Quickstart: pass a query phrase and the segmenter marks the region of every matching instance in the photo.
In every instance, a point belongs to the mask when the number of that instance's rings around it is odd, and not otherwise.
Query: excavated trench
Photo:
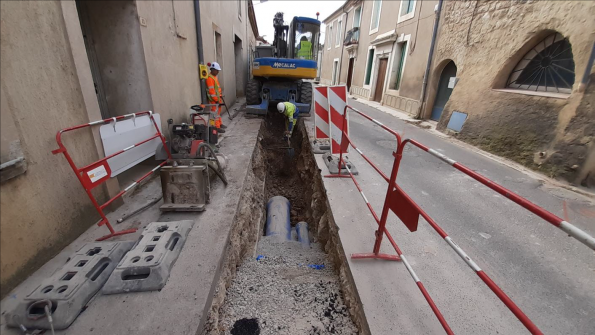
[[[218,270],[220,274],[217,285],[212,290],[212,301],[203,321],[203,334],[369,334],[369,329],[338,234],[319,171],[312,152],[303,120],[300,119],[292,137],[293,157],[288,157],[283,141],[284,119],[277,113],[270,113],[262,124],[247,175],[245,184],[224,255]],[[290,220],[292,227],[302,220],[308,223],[311,244],[308,248],[296,241],[279,242],[263,235],[266,218],[266,203],[272,196],[285,196],[291,203]]]

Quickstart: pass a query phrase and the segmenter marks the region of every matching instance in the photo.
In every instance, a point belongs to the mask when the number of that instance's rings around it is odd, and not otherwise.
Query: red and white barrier
[[[396,137],[396,152],[393,153],[394,159],[390,178],[357,148],[346,133],[342,134],[343,145],[350,145],[376,170],[389,185],[380,219],[373,209],[354,176],[340,154],[338,174],[324,176],[331,178],[351,178],[379,227],[375,234],[376,239],[372,253],[366,253],[352,254],[352,259],[373,259],[398,260],[402,261],[423,294],[447,334],[453,334],[451,328],[388,231],[386,227],[389,211],[393,211],[411,232],[416,232],[420,215],[427,222],[462,259],[532,334],[543,334],[540,330],[529,318],[493,280],[470,257],[436,222],[397,185],[396,181],[400,163],[406,144],[410,143],[436,157],[545,220],[595,251],[595,237],[539,206],[505,188],[450,158],[412,139],[402,140],[401,135],[374,119],[350,106],[345,105],[344,114],[345,118],[349,109],[378,125]],[[383,236],[387,237],[398,255],[379,253]],[[344,165],[349,175],[342,174],[340,166]],[[332,133],[335,127],[331,126],[331,134],[335,137]],[[329,99],[333,105],[329,92]]]
[[[328,90],[328,99],[330,107],[330,117],[331,153],[334,154],[347,153],[349,145],[343,144],[343,152],[341,149],[342,131],[344,120],[343,114],[345,113],[345,109],[347,97],[347,87],[343,85],[341,86],[331,86]],[[345,134],[349,135],[349,116],[347,116],[345,128]]]
[[[328,90],[328,86],[319,86],[315,88],[314,92],[315,108],[315,139],[330,139],[329,111]]]

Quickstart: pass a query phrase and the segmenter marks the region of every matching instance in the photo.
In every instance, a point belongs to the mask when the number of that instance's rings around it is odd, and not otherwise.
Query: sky
[[[320,12],[319,20],[321,21],[330,15],[337,9],[343,5],[344,0],[326,1],[303,1],[281,0],[269,0],[265,2],[260,2],[260,0],[253,0],[254,7],[259,33],[262,36],[271,44],[274,35],[273,18],[276,13],[280,11],[284,13],[285,24],[289,25],[294,16],[300,16],[316,18],[316,13]],[[321,26],[321,36],[320,41],[325,41],[324,36],[325,27],[323,23]]]

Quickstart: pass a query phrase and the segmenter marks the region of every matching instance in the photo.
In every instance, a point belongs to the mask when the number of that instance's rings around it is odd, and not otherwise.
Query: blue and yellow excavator
[[[294,103],[302,113],[306,114],[310,112],[313,96],[312,83],[304,79],[315,79],[317,72],[317,60],[319,47],[320,29],[321,22],[316,19],[304,17],[294,17],[289,26],[284,24],[283,13],[279,12],[275,16],[273,22],[275,32],[273,45],[256,46],[252,68],[253,79],[249,80],[246,90],[247,112],[253,114],[266,115],[270,103],[276,103],[282,101],[288,101]]]

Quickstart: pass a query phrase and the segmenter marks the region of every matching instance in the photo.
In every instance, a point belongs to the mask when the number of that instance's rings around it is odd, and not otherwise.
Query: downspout
[[[338,85],[340,82],[340,78],[342,66],[343,54],[345,48],[344,45],[344,40],[342,41],[340,41],[341,45],[341,53],[339,62],[338,77]],[[343,40],[345,37],[346,30],[348,18],[348,12],[345,12],[345,6],[347,2],[342,6],[342,12],[346,15],[343,27],[344,28],[344,32],[343,32],[342,36]]]
[[[590,74],[592,69],[595,57],[595,43],[594,41],[592,48],[591,53],[580,84],[579,85],[579,92],[585,92],[587,87],[589,83]]]
[[[424,108],[426,97],[426,92],[429,74],[433,57],[437,35],[440,18],[442,5],[444,0],[438,0],[438,6],[436,12],[436,17],[433,29],[432,39],[426,67],[423,79],[421,95],[420,96],[420,106],[415,116],[415,119],[420,119],[422,111]]]
[[[194,0],[195,23],[196,23],[197,47],[199,64],[204,64],[203,44],[202,41],[202,33],[200,15],[200,7],[199,0]],[[203,79],[199,79],[200,81],[201,99],[201,103],[205,103],[207,101],[205,83]],[[198,77],[200,78],[200,73]]]

